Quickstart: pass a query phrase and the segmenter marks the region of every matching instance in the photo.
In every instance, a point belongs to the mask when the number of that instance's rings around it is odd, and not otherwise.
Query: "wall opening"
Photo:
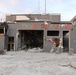
[[[56,47],[60,46],[59,45],[60,38],[59,40],[59,38],[55,38],[54,41],[56,43]]]
[[[19,34],[18,39],[19,40],[18,43],[18,48],[23,47],[23,46],[28,49],[29,48],[33,48],[38,47],[43,48],[43,30],[19,30]]]
[[[0,36],[4,36],[4,29],[2,28],[0,28]]]
[[[63,52],[69,52],[69,31],[63,31]]]
[[[8,51],[14,50],[14,37],[8,37]]]
[[[59,36],[59,31],[47,31],[47,36]]]
[[[52,36],[52,41],[55,42],[57,48],[59,45],[59,40],[58,35],[59,37],[59,31],[52,31],[48,30],[47,32],[47,36]]]

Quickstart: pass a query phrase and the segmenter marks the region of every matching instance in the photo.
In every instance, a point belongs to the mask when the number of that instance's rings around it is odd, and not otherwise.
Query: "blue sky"
[[[12,14],[10,13],[14,14],[13,13],[15,14],[20,13],[18,14],[22,13],[20,14],[24,13],[22,14],[28,14],[26,13],[31,14],[38,13],[38,1],[39,1],[40,5],[40,7],[39,5],[40,9],[39,13],[42,14],[45,12],[45,6],[44,8],[45,4],[45,0],[5,0],[1,0],[0,3],[0,18],[2,18],[3,19],[6,14]],[[68,20],[67,21],[72,19],[76,14],[76,0],[46,0],[46,12],[49,13],[60,13],[61,15],[61,20],[66,20],[64,21]]]

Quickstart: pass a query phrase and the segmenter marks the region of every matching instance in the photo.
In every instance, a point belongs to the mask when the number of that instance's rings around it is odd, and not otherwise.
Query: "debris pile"
[[[43,51],[44,50],[39,47],[35,48],[29,49],[26,51],[34,53],[43,52]]]

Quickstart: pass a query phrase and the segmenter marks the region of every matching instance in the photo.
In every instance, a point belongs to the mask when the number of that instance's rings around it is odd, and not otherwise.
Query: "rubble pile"
[[[39,46],[38,48],[34,48],[26,50],[29,52],[35,53],[39,52],[43,52],[43,48],[42,50]]]

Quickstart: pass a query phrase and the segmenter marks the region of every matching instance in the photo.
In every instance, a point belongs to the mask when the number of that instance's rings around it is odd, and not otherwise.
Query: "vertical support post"
[[[16,44],[15,47],[17,51],[18,49],[18,39],[19,31],[17,29],[16,38]]]
[[[63,32],[60,28],[60,44],[61,48],[60,46],[61,50],[61,54],[63,51]]]
[[[46,25],[46,20],[44,23],[44,45],[46,45],[46,38],[47,34]]]
[[[70,52],[70,30],[69,32],[69,54]]]
[[[46,23],[48,22],[44,21],[44,51],[48,50],[47,49],[47,41],[46,43],[47,36],[47,32]]]
[[[44,48],[46,44],[46,30],[45,25],[46,19],[44,22]],[[45,17],[46,15],[46,0],[45,1]]]
[[[61,24],[60,26],[60,30],[59,28],[60,36],[59,34],[60,38],[60,42],[59,40],[60,48],[60,52],[63,53],[63,30]]]
[[[16,47],[15,46],[15,41],[14,44],[14,52],[15,50]]]
[[[72,48],[70,48],[70,30],[69,32],[69,54],[72,55],[74,51],[74,49]]]
[[[4,36],[5,34],[5,26],[4,28]]]

